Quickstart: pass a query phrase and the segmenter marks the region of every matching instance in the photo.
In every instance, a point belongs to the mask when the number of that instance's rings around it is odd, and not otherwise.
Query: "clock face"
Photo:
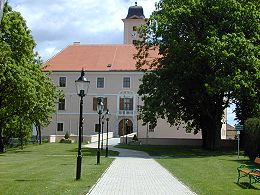
[[[134,39],[137,35],[137,33],[136,32],[132,32],[131,35]]]

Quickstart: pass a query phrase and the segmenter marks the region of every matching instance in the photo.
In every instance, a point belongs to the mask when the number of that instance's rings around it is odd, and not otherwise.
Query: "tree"
[[[213,150],[218,149],[220,145],[223,111],[229,106],[230,102],[242,103],[241,98],[242,88],[245,97],[256,99],[255,97],[259,97],[259,82],[260,78],[259,73],[260,56],[259,48],[260,26],[260,9],[258,1],[254,0],[247,1],[243,0],[162,0],[156,5],[156,9],[148,20],[146,26],[140,29],[141,36],[144,39],[136,45],[138,52],[135,57],[137,60],[137,67],[141,70],[152,69],[145,73],[138,93],[143,96],[144,106],[143,119],[145,123],[149,122],[156,125],[157,118],[161,117],[167,119],[170,124],[179,124],[184,121],[188,128],[193,128],[195,133],[201,129],[203,144],[203,148]],[[152,60],[151,57],[152,50],[159,50],[159,56]],[[256,100],[252,106],[256,108]]]
[[[28,132],[26,130],[29,124],[46,125],[50,120],[50,116],[54,111],[55,101],[58,97],[58,92],[48,75],[42,72],[42,64],[37,54],[33,50],[35,46],[35,43],[29,29],[27,28],[26,23],[18,12],[13,11],[10,6],[6,2],[4,9],[4,15],[2,21],[0,32],[1,37],[0,38],[0,152],[4,150],[4,142],[3,138],[5,134],[9,134],[8,129],[12,129],[12,131]],[[16,124],[13,126],[20,127],[15,129],[9,125],[12,124]]]

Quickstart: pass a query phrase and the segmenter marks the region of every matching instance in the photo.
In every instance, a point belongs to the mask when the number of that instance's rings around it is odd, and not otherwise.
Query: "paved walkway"
[[[148,154],[144,152],[124,149],[114,148],[113,145],[115,145],[119,142],[119,138],[114,138],[109,141],[109,148],[115,151],[119,151],[120,153],[118,157],[114,161],[98,181],[87,194],[90,195],[183,195],[188,195],[195,194],[188,188],[179,181],[174,177],[164,168],[161,165],[151,158],[150,158]],[[88,144],[87,147],[92,147],[96,148],[96,143],[92,144]]]

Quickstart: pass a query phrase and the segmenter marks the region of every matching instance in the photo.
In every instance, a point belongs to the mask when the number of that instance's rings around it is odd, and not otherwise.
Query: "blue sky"
[[[145,16],[149,17],[152,12],[155,8],[154,4],[160,0],[79,0],[8,0],[9,4],[12,6],[14,10],[19,11],[27,22],[27,24],[32,33],[37,45],[36,49],[44,61],[56,54],[67,46],[76,41],[78,41],[84,44],[123,44],[123,23],[121,19],[125,18],[127,14],[129,6],[133,6],[137,1],[139,5],[143,7]],[[232,108],[227,110],[229,124],[233,125],[235,124],[234,117],[232,110],[234,106],[230,106]]]

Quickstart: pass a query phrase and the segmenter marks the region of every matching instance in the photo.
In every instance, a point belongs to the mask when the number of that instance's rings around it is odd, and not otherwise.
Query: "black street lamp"
[[[99,121],[98,136],[98,142],[97,157],[97,164],[100,164],[100,140],[101,124],[101,116],[103,112],[104,106],[103,102],[103,98],[102,97],[98,97],[97,100],[97,109],[99,117]]]
[[[77,159],[76,176],[76,180],[79,180],[81,176],[81,166],[82,160],[81,145],[82,141],[83,125],[83,120],[84,120],[82,115],[83,109],[83,97],[87,94],[90,82],[85,76],[85,74],[83,70],[81,72],[81,76],[75,81],[77,92],[77,93],[80,97],[80,112],[79,125],[78,142],[78,152]]]
[[[102,115],[102,121],[101,119],[102,123],[101,134],[101,150],[103,150],[103,136],[104,130],[103,132],[104,126],[105,115]]]
[[[127,131],[128,119],[126,119],[126,123],[125,127],[126,131],[126,145],[127,143]]]
[[[109,128],[108,130],[108,124],[110,117],[111,113],[110,115],[108,108],[105,114],[105,116],[107,124],[107,130],[106,143],[106,153],[105,157],[108,157],[108,132]]]

